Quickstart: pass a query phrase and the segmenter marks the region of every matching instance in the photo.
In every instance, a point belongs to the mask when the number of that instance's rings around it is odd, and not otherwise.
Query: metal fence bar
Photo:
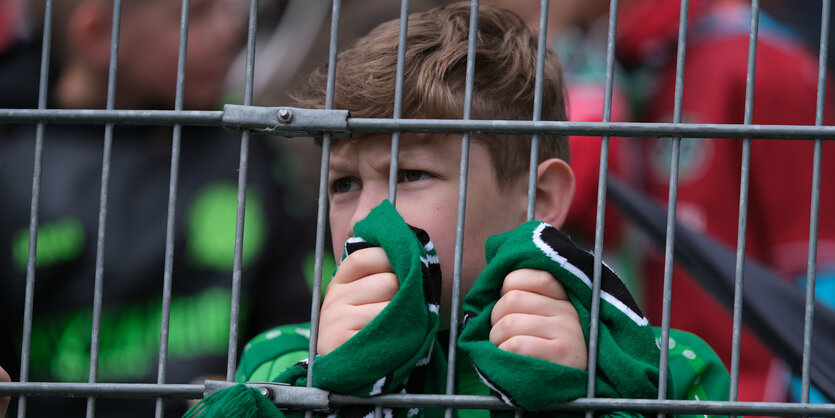
[[[793,416],[805,414],[819,416],[835,416],[835,404],[804,404],[773,402],[699,401],[599,398],[583,398],[572,401],[543,408],[541,411],[569,411],[578,412],[586,410],[601,411],[631,411],[647,413],[661,412],[666,413],[710,414],[723,415],[736,413],[748,415]],[[362,405],[379,405],[392,408],[431,408],[442,404],[458,409],[487,409],[499,411],[506,411],[514,409],[495,397],[471,395],[456,395],[452,396],[419,394],[382,395],[370,398],[362,398],[346,395],[330,394],[329,398],[331,406]]]
[[[326,223],[328,209],[328,186],[329,160],[331,148],[331,133],[325,133],[323,137],[320,172],[315,248],[314,281],[312,292],[310,332],[310,341],[308,351],[307,388],[312,387],[313,375],[312,365],[316,355],[319,329],[319,311],[321,303],[321,291]],[[332,109],[334,105],[334,97],[337,62],[338,33],[341,11],[341,0],[333,0],[331,22],[329,46],[328,73],[326,88],[325,109]],[[304,416],[308,418],[312,417],[312,413],[308,410]]]
[[[400,130],[404,132],[445,133],[462,133],[466,132],[507,135],[514,134],[559,134],[583,136],[602,136],[606,135],[643,138],[650,137],[665,137],[678,136],[692,138],[733,138],[754,137],[758,139],[781,139],[808,140],[816,136],[826,140],[835,139],[835,126],[783,125],[667,123],[607,122],[581,122],[494,120],[409,119],[367,118],[348,118],[348,128],[353,131],[370,132],[389,132],[393,130]]]
[[[108,122],[105,126],[100,199],[96,252],[92,321],[90,357],[88,382],[93,383],[97,380],[103,293],[105,243],[110,174],[110,169],[114,124]],[[118,66],[118,54],[120,34],[122,0],[115,0],[113,6],[110,52],[106,106],[107,109],[114,109],[115,105],[116,81]],[[87,400],[87,406],[86,417],[91,418],[95,416],[95,398],[90,396]]]
[[[745,256],[745,243],[748,203],[750,171],[751,137],[743,137],[742,152],[739,211],[736,256],[733,311],[732,351],[731,355],[730,388],[729,400],[734,401],[738,400],[738,393],[740,358],[740,345],[742,324],[743,282],[743,276]],[[746,85],[744,119],[744,124],[751,124],[753,115],[753,101],[758,27],[759,9],[759,0],[752,0],[751,13]]]
[[[665,400],[603,398],[581,398],[576,400],[543,408],[543,411],[581,411],[585,410],[604,411],[624,411],[677,413],[716,414],[724,415],[736,413],[750,415],[795,416],[800,415],[835,416],[835,404],[813,404],[768,402]],[[37,382],[15,382],[11,383],[0,383],[0,393],[16,396],[33,395],[53,397],[81,397],[92,396],[106,398],[140,398],[159,397],[187,399],[198,399],[203,396],[206,386],[197,384],[115,383],[104,384]],[[351,405],[376,405],[392,408],[419,408],[436,407],[441,404],[458,409],[474,409],[479,408],[503,411],[514,409],[495,397],[483,395],[392,394],[366,398],[331,393],[328,397],[330,406],[335,407]],[[316,406],[305,399],[299,399],[287,406],[303,408]]]
[[[590,311],[590,318],[588,352],[588,363],[587,398],[595,398],[599,335],[600,309],[600,302],[605,214],[606,188],[606,178],[608,169],[609,137],[607,133],[601,137],[598,178],[593,270],[592,297]],[[611,122],[613,88],[614,82],[614,54],[617,26],[618,0],[611,0],[610,5],[607,35],[606,72],[604,84],[604,105],[602,119],[604,123]],[[587,410],[585,414],[586,418],[593,418],[593,410]]]
[[[69,109],[0,109],[0,123],[51,123],[74,124],[103,124],[107,123],[145,125],[159,125],[163,126],[178,124],[200,126],[221,126],[224,111],[172,110],[127,110]]]
[[[167,212],[164,268],[158,362],[157,383],[164,384],[166,380],[169,336],[170,326],[170,313],[172,293],[172,283],[174,252],[174,241],[179,170],[182,124],[174,124],[172,138],[172,149]],[[176,78],[175,103],[174,110],[180,112],[183,108],[186,56],[188,36],[190,0],[182,0],[177,73]],[[155,417],[159,418],[163,416],[164,399],[160,396],[156,399],[155,412]]]
[[[547,37],[549,6],[548,0],[540,0],[540,13],[537,52],[536,73],[534,92],[534,100],[532,120],[537,121],[541,120],[542,116],[542,100],[544,81],[544,71],[547,42]],[[534,219],[535,213],[537,178],[541,138],[541,134],[534,134],[531,139],[531,144],[529,170],[527,211],[526,220],[530,221]]]
[[[30,361],[32,320],[34,307],[34,290],[37,247],[37,234],[39,222],[39,216],[42,164],[44,130],[45,126],[44,122],[38,122],[36,128],[34,157],[32,181],[32,196],[30,206],[30,218],[26,281],[25,286],[21,349],[20,382],[27,382],[29,378],[29,365]],[[45,109],[47,102],[52,30],[53,0],[46,0],[45,4],[40,75],[39,80],[38,109]],[[23,418],[26,414],[27,397],[20,397],[18,401],[18,417]]]
[[[671,138],[672,143],[666,229],[662,302],[662,318],[660,348],[658,400],[666,399],[667,389],[669,350],[669,340],[671,321],[672,279],[674,267],[674,246],[676,219],[681,137],[675,136]],[[684,73],[687,42],[687,26],[689,6],[689,0],[682,0],[680,4],[679,26],[677,47],[673,123],[680,123],[682,119]],[[659,418],[664,415],[660,412]]]
[[[467,183],[471,134],[466,131],[462,136],[456,231],[452,288],[449,327],[448,360],[446,386],[446,394],[450,395],[455,393],[455,375],[457,355],[457,347],[461,283],[466,206]],[[463,120],[469,120],[472,115],[472,107],[477,46],[477,36],[479,5],[479,0],[472,0],[471,4],[468,37],[468,45],[463,116]],[[445,418],[451,418],[453,411],[450,407],[445,409]]]
[[[678,136],[692,138],[732,138],[755,137],[759,140],[779,139],[808,141],[811,137],[828,141],[835,139],[835,126],[751,124],[654,123],[636,122],[581,122],[559,121],[485,120],[427,119],[361,118],[347,118],[347,126],[351,131],[371,133],[410,132],[459,134],[464,132],[505,135],[522,135],[545,134],[587,136],[616,136],[641,138]],[[19,109],[0,109],[0,123],[25,123],[100,124],[106,123],[157,126],[172,126],[178,123],[189,126],[223,126],[224,111],[123,110]],[[335,126],[327,123],[328,118],[323,117],[320,125],[310,125],[306,127],[320,131],[337,130]],[[264,123],[263,128],[276,128],[273,134],[282,135],[281,128]],[[289,123],[286,129],[292,129],[293,124]],[[262,108],[253,105],[253,110]]]
[[[402,115],[403,79],[404,75],[405,56],[408,26],[409,0],[401,0],[400,26],[395,81],[395,92],[393,108],[393,117],[399,119]],[[392,134],[390,157],[388,198],[392,205],[396,205],[396,187],[398,179],[398,164],[400,144],[400,131],[393,131]]]
[[[817,137],[814,142],[812,192],[810,206],[810,224],[806,287],[806,303],[804,327],[803,356],[801,372],[801,402],[806,403],[810,402],[811,372],[811,351],[812,329],[814,317],[815,288],[820,196],[822,154],[822,141]],[[830,0],[823,0],[822,4],[818,78],[816,105],[815,126],[823,126],[824,116],[826,80],[831,2]]]
[[[242,272],[243,235],[244,229],[246,202],[246,183],[247,179],[250,130],[242,130],[241,139],[236,220],[235,239],[231,296],[229,337],[227,367],[226,379],[234,382],[237,360],[238,322],[240,310],[240,301]],[[253,78],[255,63],[255,47],[257,23],[258,0],[250,0],[246,62],[246,76],[244,98],[244,105],[251,105],[253,97]]]

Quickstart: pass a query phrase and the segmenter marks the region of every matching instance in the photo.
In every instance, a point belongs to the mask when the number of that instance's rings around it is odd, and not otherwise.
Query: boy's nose
[[[350,227],[349,236],[354,236],[354,225],[366,217],[372,209],[376,207],[384,200],[388,198],[388,194],[387,187],[365,186],[362,191],[350,222]]]

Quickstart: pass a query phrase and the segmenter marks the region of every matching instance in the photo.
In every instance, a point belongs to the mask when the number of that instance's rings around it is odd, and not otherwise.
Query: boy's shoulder
[[[238,367],[235,380],[239,382],[258,381],[272,381],[282,372],[294,364],[308,357],[308,353],[310,338],[310,323],[301,323],[279,326],[265,331],[252,338],[245,346]]]

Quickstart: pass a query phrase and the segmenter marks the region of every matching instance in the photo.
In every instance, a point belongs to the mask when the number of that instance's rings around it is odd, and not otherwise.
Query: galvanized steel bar
[[[403,80],[404,74],[405,56],[408,26],[409,0],[401,0],[400,25],[398,43],[398,48],[396,70],[394,106],[393,111],[393,118],[400,118],[402,114]],[[398,179],[398,163],[400,144],[400,131],[392,132],[390,164],[389,171],[389,179],[388,198],[392,205],[396,205],[396,187]]]
[[[685,413],[690,414],[699,414],[726,415],[732,413],[750,415],[792,416],[797,415],[835,416],[835,404],[805,404],[774,402],[748,402],[632,399],[608,398],[583,398],[568,402],[545,407],[540,411],[631,411],[647,413],[661,412],[671,414]],[[331,407],[350,405],[378,405],[395,408],[431,408],[441,404],[458,409],[489,409],[499,411],[508,411],[514,409],[493,396],[463,395],[398,394],[376,396],[369,399],[331,393],[329,397]]]
[[[599,137],[605,135],[631,137],[667,137],[678,136],[690,138],[732,138],[755,137],[759,139],[783,139],[806,140],[818,137],[825,140],[835,139],[835,126],[785,125],[767,125],[672,123],[602,122],[533,121],[501,120],[395,119],[379,118],[348,118],[348,128],[353,132],[389,132],[393,130],[430,133],[435,132],[455,133],[510,134],[531,135],[536,133]]]
[[[29,371],[31,348],[32,321],[34,306],[34,288],[36,272],[37,236],[39,217],[44,130],[46,125],[42,122],[38,122],[36,128],[32,183],[32,196],[30,204],[30,217],[28,239],[29,237],[28,248],[21,346],[20,382],[27,382],[29,378]],[[47,101],[53,14],[53,0],[45,0],[44,21],[39,81],[38,109],[45,109]],[[26,396],[18,399],[18,417],[23,418],[26,414]]]
[[[92,318],[90,358],[88,382],[95,383],[97,379],[103,292],[106,225],[109,194],[110,168],[114,127],[113,123],[107,123],[105,127],[101,181],[100,201],[98,221]],[[118,54],[120,34],[122,0],[114,0],[113,9],[107,93],[106,108],[112,110],[115,106],[116,81],[118,66]],[[91,418],[95,416],[95,398],[90,396],[87,400],[87,406],[86,417]]]
[[[676,136],[672,138],[671,160],[666,228],[662,304],[662,324],[660,346],[659,379],[658,400],[666,399],[667,393],[670,324],[672,289],[672,276],[674,265],[673,249],[674,247],[677,204],[678,181],[681,137]],[[683,95],[687,32],[687,28],[689,4],[688,0],[682,0],[680,6],[679,27],[677,47],[673,123],[680,123],[682,119]],[[660,412],[659,418],[663,416]]]
[[[85,397],[108,398],[153,398],[157,397],[191,399],[200,399],[205,391],[204,385],[196,384],[168,384],[146,383],[91,383],[69,382],[13,382],[9,383],[0,383],[0,394],[16,396],[61,397],[70,397],[74,398]]]
[[[590,313],[590,324],[589,328],[587,398],[595,398],[599,336],[599,319],[603,250],[606,194],[606,182],[608,167],[609,139],[608,135],[602,135],[599,162],[595,231],[592,294]],[[614,83],[614,65],[615,43],[617,26],[618,0],[611,0],[610,3],[607,36],[606,65],[606,72],[604,84],[604,105],[602,119],[604,123],[611,121],[613,87]],[[586,418],[592,418],[594,414],[592,410],[587,410],[585,414]]]
[[[734,138],[753,137],[759,139],[802,140],[817,138],[827,141],[835,139],[835,126],[795,125],[668,123],[544,121],[424,119],[361,118],[346,118],[347,130],[369,133],[389,133],[393,131],[431,133],[475,133],[509,135],[517,134],[521,135],[546,134],[596,137],[605,135],[643,138],[647,137]],[[188,126],[223,126],[224,111],[123,110],[64,109],[0,109],[0,123],[25,123],[102,124],[106,123],[157,126],[172,126],[178,123]],[[342,134],[346,128],[342,125],[334,126],[333,115],[328,115],[321,126],[310,123],[318,131],[333,129]],[[296,136],[305,136],[300,132],[293,132],[292,126],[284,127]],[[284,135],[283,130],[272,130],[276,134]],[[275,127],[264,125],[264,129]]]
[[[532,120],[537,121],[541,120],[542,116],[542,101],[544,81],[544,68],[547,45],[547,37],[549,5],[549,0],[540,0],[540,13],[537,52],[537,59],[535,73],[536,74],[535,83],[534,100]],[[541,134],[534,134],[531,139],[531,144],[529,170],[527,211],[526,220],[529,221],[534,219],[535,213],[537,178],[541,138]]]
[[[172,279],[174,252],[174,244],[176,209],[182,126],[180,123],[173,126],[171,165],[170,170],[166,230],[163,285],[161,312],[160,339],[158,357],[157,383],[162,384],[166,382],[169,335]],[[182,111],[183,105],[186,58],[190,4],[190,0],[182,0],[178,57],[178,66],[176,78],[175,104],[174,111]],[[161,418],[163,414],[164,400],[160,397],[156,399],[155,412],[155,418]]]
[[[107,124],[157,125],[164,126],[178,124],[200,126],[221,126],[224,112],[220,111],[174,110],[127,110],[67,109],[0,109],[0,123],[50,123],[73,124]]]
[[[239,168],[234,252],[231,294],[229,339],[226,380],[234,381],[236,369],[238,333],[238,323],[240,311],[240,303],[242,271],[243,236],[244,230],[246,202],[246,187],[247,181],[250,132],[244,129],[241,134],[241,143]],[[245,87],[243,105],[252,105],[255,59],[255,49],[258,9],[258,0],[250,0],[249,9],[246,63]]]
[[[455,376],[457,356],[457,343],[459,327],[459,308],[461,300],[461,283],[464,237],[468,172],[470,144],[471,137],[469,132],[465,132],[462,136],[459,181],[455,247],[454,254],[454,264],[449,324],[448,363],[446,385],[446,395],[455,394]],[[468,43],[463,120],[470,120],[472,113],[472,107],[476,58],[477,48],[479,4],[479,0],[472,0],[471,4],[468,37]],[[445,408],[445,417],[450,418],[454,415],[452,408]]]
[[[569,411],[593,410],[598,411],[625,411],[706,414],[731,414],[787,416],[806,415],[835,417],[835,404],[812,404],[773,402],[746,402],[675,400],[626,399],[612,398],[582,398],[569,402],[550,406],[542,409],[546,411],[562,410]],[[192,384],[114,383],[105,384],[40,382],[36,383],[13,382],[0,384],[0,394],[16,396],[35,395],[42,397],[78,397],[93,396],[103,398],[138,398],[159,397],[189,399],[197,399],[209,392],[209,381],[206,385]],[[376,405],[393,408],[449,406],[458,409],[488,408],[492,410],[511,410],[512,408],[493,396],[474,395],[393,394],[366,398],[330,393],[325,397],[331,407],[351,405]],[[308,397],[298,396],[279,405],[299,408],[320,408],[322,403],[321,394]],[[308,391],[312,389],[285,386],[289,392]],[[322,391],[318,389],[311,390],[317,393]],[[259,386],[256,382],[249,386]],[[282,397],[279,392],[275,397]],[[216,389],[228,387],[224,385]],[[225,384],[230,382],[217,382]]]
[[[313,364],[317,351],[321,297],[321,291],[326,224],[328,209],[328,186],[329,160],[331,148],[331,135],[327,133],[323,137],[320,171],[315,248],[314,279],[312,291],[310,332],[310,339],[308,351],[307,388],[312,387],[313,375]],[[325,109],[332,109],[334,104],[335,83],[337,64],[337,53],[339,24],[341,12],[341,0],[333,0],[331,22],[329,46],[328,73],[326,88]],[[306,418],[313,417],[309,411],[305,414]]]
[[[822,150],[822,141],[816,138],[814,142],[813,167],[813,172],[810,209],[810,226],[808,252],[806,287],[806,299],[802,363],[801,370],[801,402],[806,403],[810,402],[811,374],[811,347],[813,332],[817,255],[821,178]],[[816,104],[815,126],[822,126],[824,121],[826,78],[828,56],[831,0],[823,0],[822,4],[818,78]]]
[[[743,140],[739,211],[735,274],[733,314],[732,351],[730,377],[730,401],[738,401],[738,393],[740,358],[740,344],[742,324],[742,314],[745,246],[750,172],[751,138],[746,136]],[[746,76],[746,85],[744,123],[751,124],[753,115],[753,102],[759,10],[759,0],[753,0],[751,7],[750,32],[749,38],[748,61]]]

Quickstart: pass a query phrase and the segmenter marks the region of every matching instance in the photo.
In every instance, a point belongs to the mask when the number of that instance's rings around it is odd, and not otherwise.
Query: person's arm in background
[[[0,397],[0,418],[4,418],[6,413],[7,408],[10,402],[10,396],[6,396],[4,397]],[[8,374],[1,366],[0,368],[0,382],[11,382],[10,376]]]

